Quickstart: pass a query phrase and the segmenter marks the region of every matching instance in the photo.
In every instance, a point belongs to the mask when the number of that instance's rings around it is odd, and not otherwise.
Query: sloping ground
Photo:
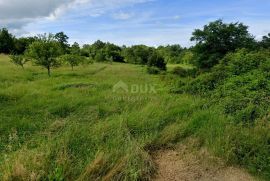
[[[173,85],[174,81],[159,75],[147,75],[144,67],[126,64],[97,64],[77,67],[72,73],[69,66],[53,70],[50,79],[44,70],[39,67],[28,65],[23,70],[11,64],[7,56],[0,56],[0,181],[20,180],[24,181],[35,180],[132,180],[148,180],[156,170],[152,158],[148,153],[162,146],[166,147],[175,144],[193,136],[201,139],[200,144],[196,143],[197,147],[205,146],[202,142],[207,142],[213,150],[222,154],[227,154],[220,145],[231,143],[226,149],[236,148],[248,145],[251,149],[255,148],[253,137],[259,141],[258,132],[247,132],[250,136],[246,137],[243,131],[235,125],[231,127],[227,126],[228,121],[217,108],[206,109],[202,108],[205,103],[200,97],[182,94],[176,95],[170,93],[169,80]],[[207,152],[200,153],[181,145],[178,150],[170,151],[162,151],[156,154],[155,160],[161,170],[156,179],[165,180],[200,180],[214,178],[218,175],[233,175],[234,169],[227,171],[218,159],[213,159],[214,163],[218,162],[217,166],[207,166],[209,162],[199,158],[207,156]],[[129,91],[117,91],[113,89],[120,81],[128,85]],[[263,125],[265,129],[258,129],[262,135],[267,139],[268,127]],[[256,158],[261,158],[269,152],[265,152]],[[268,168],[266,164],[264,170],[265,174]],[[132,91],[132,87],[136,87],[137,91]],[[156,93],[151,90],[154,86]],[[242,175],[237,174],[237,179]],[[256,147],[256,151],[262,147]],[[260,162],[256,162],[260,166]]]
[[[217,158],[211,156],[205,149],[195,150],[195,151],[184,145],[181,145],[175,149],[165,150],[161,150],[154,154],[154,160],[157,166],[157,173],[153,180],[156,181],[257,181],[251,175],[242,169],[230,166],[226,166],[222,161]]]

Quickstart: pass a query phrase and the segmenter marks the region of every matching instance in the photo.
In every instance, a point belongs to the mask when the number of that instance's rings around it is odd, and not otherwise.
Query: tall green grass
[[[240,164],[259,174],[269,177],[269,165],[264,165],[263,156],[270,156],[263,152],[266,139],[267,130],[265,126],[259,125],[253,128],[247,128],[237,127],[231,123],[230,118],[224,116],[219,107],[210,107],[205,104],[207,100],[194,96],[182,94],[178,95],[169,93],[170,88],[166,76],[162,79],[157,75],[147,75],[145,68],[140,66],[124,64],[95,64],[77,68],[72,72],[68,66],[53,70],[51,78],[46,75],[46,71],[28,64],[23,70],[11,64],[6,56],[0,56],[0,63],[0,157],[0,180],[111,180],[149,180],[156,170],[151,158],[151,152],[157,149],[172,146],[190,136],[199,138],[201,145],[205,145],[214,153],[223,157],[230,163]],[[113,86],[121,80],[129,85],[154,85],[157,93],[139,93],[113,92]],[[240,157],[252,150],[255,156]],[[259,153],[261,157],[254,157]],[[257,170],[261,168],[261,174]]]

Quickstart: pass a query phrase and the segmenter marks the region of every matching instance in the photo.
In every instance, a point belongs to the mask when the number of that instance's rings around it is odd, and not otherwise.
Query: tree
[[[181,53],[180,58],[181,56],[180,63],[185,64],[191,64],[193,60],[194,56],[193,52],[189,50],[185,50]]]
[[[100,58],[103,57],[105,57],[103,50],[103,49],[105,46],[107,44],[99,40],[98,40],[93,44],[92,44],[89,50],[90,51],[89,54],[92,59],[95,60],[98,58],[101,61],[105,61],[105,59],[101,60]],[[102,54],[104,55],[101,55]]]
[[[29,37],[25,38],[22,38],[14,39],[14,52],[12,53],[19,54],[23,54],[29,45],[35,41],[36,41],[36,38],[34,37]]]
[[[180,56],[184,49],[179,45],[169,45],[165,46],[160,46],[157,48],[158,52],[162,55],[167,63],[180,63],[181,59],[181,57]]]
[[[126,62],[135,64],[139,64],[146,65],[148,61],[149,57],[152,53],[153,52],[153,48],[148,47],[144,45],[136,45],[128,48],[124,48],[123,51],[123,55]]]
[[[158,52],[154,51],[150,56],[148,59],[147,65],[149,66],[147,67],[155,67],[161,70],[166,70],[166,63],[164,59]]]
[[[51,69],[54,67],[58,67],[60,64],[59,60],[57,58],[61,55],[63,54],[63,49],[62,51],[61,44],[57,41],[56,41],[52,34],[46,36],[46,34],[41,36],[40,36],[39,40],[32,43],[27,50],[26,55],[33,60],[35,64],[46,68],[50,77],[51,73]]]
[[[114,44],[110,43],[105,43],[99,40],[94,43],[95,44],[89,45],[84,45],[80,54],[88,56],[93,60],[97,61],[98,62],[105,62],[103,61],[112,62],[124,62],[124,59],[121,53],[122,49],[122,48]]]
[[[81,52],[79,44],[76,42],[71,46],[70,50],[70,54],[75,55],[80,55],[80,51]]]
[[[79,55],[71,54],[66,54],[62,56],[61,55],[60,59],[67,63],[71,66],[73,72],[75,66],[77,66],[81,63],[82,63],[84,59],[85,58]]]
[[[14,39],[13,35],[9,33],[7,29],[4,28],[0,30],[0,53],[4,53],[7,54],[11,53],[14,49]]]
[[[107,59],[106,58],[105,54],[103,50],[101,50],[97,52],[95,56],[95,59],[94,60],[98,62],[103,62]]]
[[[197,57],[195,64],[200,68],[206,69],[210,68],[219,63],[219,62],[228,52],[232,52],[237,49],[244,48],[251,48],[256,44],[253,36],[250,35],[248,31],[248,26],[246,26],[241,23],[234,23],[226,24],[221,21],[223,20],[218,20],[216,21],[204,26],[203,30],[196,29],[193,34],[191,41],[196,41],[196,46],[194,47],[195,57]]]
[[[91,46],[92,45],[87,44],[83,45],[83,46],[81,50],[81,55],[86,57],[90,57],[91,47]]]
[[[104,48],[105,49],[104,51],[106,59],[106,61],[115,62],[124,62],[124,59],[121,54],[121,49],[122,51],[121,47],[118,46],[110,43],[107,43]]]
[[[261,47],[266,48],[270,48],[270,32],[268,35],[264,36],[263,37],[262,41],[260,42],[261,46]]]
[[[67,53],[69,45],[68,42],[69,37],[63,32],[59,32],[58,34],[57,32],[54,36],[54,37],[60,44],[63,49],[64,52]]]
[[[30,60],[26,58],[22,55],[10,55],[11,62],[15,64],[16,65],[21,66],[24,70],[24,65]]]

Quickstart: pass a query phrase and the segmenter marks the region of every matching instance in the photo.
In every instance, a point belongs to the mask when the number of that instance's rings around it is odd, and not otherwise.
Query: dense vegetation
[[[261,41],[257,41],[248,31],[248,27],[240,23],[227,24],[219,20],[204,26],[202,30],[195,30],[191,39],[196,42],[195,47],[183,48],[179,45],[160,46],[156,48],[143,45],[136,45],[129,47],[116,45],[98,40],[92,45],[88,44],[81,47],[76,43],[69,45],[67,36],[63,32],[26,38],[16,38],[5,29],[0,30],[0,53],[12,54],[0,56],[0,121],[0,180],[132,180],[149,180],[155,169],[151,159],[151,151],[170,146],[191,137],[198,140],[198,146],[205,146],[214,154],[220,156],[229,164],[235,164],[245,167],[252,173],[266,180],[270,179],[270,125],[269,121],[270,83],[270,34],[263,37]],[[145,85],[155,87],[154,93],[139,92],[113,92],[114,85],[121,80],[130,87]],[[23,68],[19,69],[11,64],[11,62]],[[41,68],[47,69],[49,78]],[[58,68],[55,72],[51,73],[51,68]],[[147,75],[146,72],[153,74],[161,75]]]
[[[256,42],[248,32],[247,27],[241,24],[233,24],[225,25],[219,20],[204,27],[204,30],[196,30],[193,35],[197,38],[191,38],[198,40],[197,44],[194,48],[195,55],[200,55],[194,61],[197,68],[190,70],[175,69],[173,72],[181,77],[171,92],[180,93],[186,93],[194,95],[199,95],[207,100],[205,106],[209,109],[214,106],[219,108],[228,119],[230,124],[234,126],[238,131],[237,135],[232,134],[226,145],[230,150],[223,154],[230,155],[228,159],[238,164],[246,166],[255,173],[263,173],[268,179],[270,175],[270,159],[268,159],[270,154],[269,143],[270,138],[269,129],[269,113],[270,109],[269,105],[270,87],[270,47],[266,43],[270,40],[266,35],[261,42]],[[243,40],[238,39],[234,33],[239,35]],[[233,33],[226,33],[233,28]],[[225,39],[221,35],[225,33]],[[239,30],[236,30],[237,26]]]

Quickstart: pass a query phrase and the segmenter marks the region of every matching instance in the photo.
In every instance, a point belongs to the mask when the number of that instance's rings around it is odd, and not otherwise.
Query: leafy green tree
[[[71,54],[66,54],[62,56],[61,55],[60,59],[67,63],[71,66],[72,71],[73,71],[75,66],[77,66],[84,61],[84,57],[80,56],[81,55]]]
[[[112,62],[124,62],[124,59],[121,54],[121,49],[122,51],[121,47],[118,46],[110,43],[107,43],[104,48],[105,50],[105,52],[106,60]]]
[[[158,52],[162,55],[167,63],[180,63],[181,59],[181,53],[182,53],[184,49],[179,45],[169,45],[165,46],[160,46],[157,48]]]
[[[194,55],[192,51],[188,50],[184,50],[181,54],[181,58],[180,63],[187,64],[189,64],[193,63]]]
[[[69,45],[68,42],[69,37],[63,32],[59,32],[58,34],[57,32],[54,36],[54,37],[60,44],[63,49],[64,52],[67,53]]]
[[[125,48],[123,50],[123,55],[126,62],[135,64],[139,64],[146,65],[151,54],[152,54],[153,50],[153,48],[148,47],[144,45],[136,45],[131,47]]]
[[[262,41],[260,42],[261,46],[261,47],[266,48],[270,48],[270,32],[268,35],[264,36],[263,37]]]
[[[106,43],[103,42],[99,40],[97,40],[93,45],[92,43],[90,50],[89,48],[89,53],[90,57],[94,60],[99,59],[96,61],[105,61],[105,57],[104,59],[105,56],[103,50],[106,44]]]
[[[81,54],[81,50],[79,45],[76,41],[71,47],[70,50],[70,54],[75,55],[80,55]]]
[[[196,45],[194,48],[195,55],[197,58],[195,64],[200,68],[206,69],[210,68],[219,63],[219,62],[228,52],[232,52],[237,49],[244,48],[251,48],[256,44],[253,36],[250,35],[248,31],[248,26],[246,26],[241,23],[234,23],[226,24],[221,21],[223,20],[218,20],[216,21],[204,26],[203,30],[196,29],[193,34],[191,41],[196,41]]]
[[[24,70],[24,65],[30,60],[26,58],[22,55],[10,55],[11,62],[15,64],[16,65],[21,66]]]
[[[148,61],[147,63],[148,67],[155,67],[161,70],[166,70],[166,63],[164,59],[158,52],[155,51],[149,56]]]
[[[106,59],[105,52],[104,54],[103,50],[101,50],[97,52],[95,56],[95,59],[94,60],[98,62],[104,62]]]
[[[6,28],[4,28],[0,30],[0,53],[3,53],[8,54],[12,52],[13,52],[14,48],[14,38],[12,34],[10,34]]]
[[[87,44],[83,45],[83,46],[81,50],[81,55],[86,57],[90,57],[91,47],[91,45]]]
[[[37,40],[35,37],[30,37],[24,38],[24,37],[22,38],[14,39],[14,51],[13,53],[19,54],[23,54],[27,48],[30,44]]]
[[[63,54],[63,50],[60,43],[59,42],[55,40],[54,36],[50,34],[50,35],[47,36],[46,34],[41,36],[40,36],[39,40],[32,43],[28,48],[26,54],[29,58],[33,59],[34,63],[47,69],[49,77],[51,74],[51,70],[53,67],[57,67],[60,66],[60,62],[58,59],[59,56]]]
[[[105,43],[99,40],[94,43],[95,44],[89,45],[84,45],[81,52],[82,55],[88,56],[93,60],[97,61],[98,62],[102,62],[106,61],[111,62],[124,62],[124,59],[122,55],[122,48],[118,46],[111,43]]]

